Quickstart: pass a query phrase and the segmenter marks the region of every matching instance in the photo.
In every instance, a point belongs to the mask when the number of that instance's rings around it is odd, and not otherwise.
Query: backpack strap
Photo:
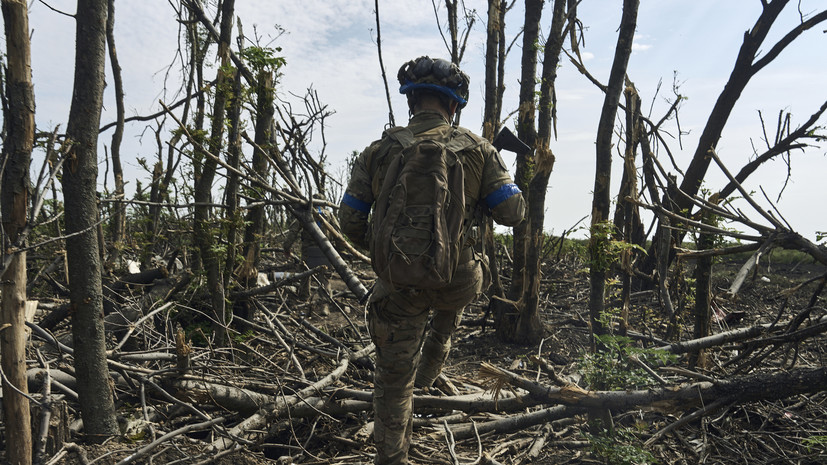
[[[396,127],[385,130],[385,134],[391,139],[402,144],[403,150],[407,148],[412,146],[416,141],[414,134],[406,127]]]
[[[475,139],[467,132],[460,129],[455,129],[451,136],[451,138],[446,144],[446,149],[453,151],[455,153],[459,153],[465,150],[473,149],[481,144],[481,142]]]

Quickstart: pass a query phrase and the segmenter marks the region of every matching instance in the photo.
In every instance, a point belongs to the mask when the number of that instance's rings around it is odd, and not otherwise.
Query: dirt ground
[[[662,411],[648,408],[613,413],[614,426],[628,436],[601,442],[600,436],[589,437],[586,414],[499,434],[488,433],[476,438],[454,441],[443,426],[426,413],[418,415],[424,425],[415,427],[411,464],[490,464],[709,463],[827,463],[827,391],[807,396],[797,396],[779,401],[728,405],[716,413],[688,423],[647,445],[643,444],[664,427],[695,410]],[[540,299],[546,336],[539,345],[525,346],[500,343],[487,308],[489,302],[483,297],[468,308],[453,341],[453,348],[444,373],[461,394],[479,392],[491,388],[480,375],[480,363],[487,362],[552,387],[550,374],[531,361],[536,357],[545,360],[560,380],[583,385],[582,359],[589,349],[588,310],[588,272],[575,257],[546,266]],[[373,443],[364,430],[371,420],[371,411],[365,410],[336,416],[324,415],[289,420],[285,428],[261,442],[243,445],[223,456],[206,447],[211,438],[209,430],[189,433],[156,448],[135,464],[212,463],[224,465],[249,465],[271,463],[334,464],[372,463]],[[741,263],[715,265],[713,333],[790,318],[809,305],[818,283],[808,283],[793,293],[788,290],[824,274],[824,267],[811,264],[761,266],[734,298],[723,297]],[[83,444],[80,436],[71,436],[79,445],[45,463],[56,464],[118,464],[151,442],[150,437],[125,434],[102,445]],[[328,316],[314,312],[307,320],[333,337],[347,337],[354,325],[365,338],[363,309],[339,280],[333,280],[333,295],[341,310],[334,306]],[[797,366],[825,367],[825,338],[823,334],[771,354],[753,371],[787,369]],[[669,319],[662,314],[656,293],[646,292],[633,295],[629,329],[640,334],[663,337]],[[690,289],[693,264],[685,263],[678,279],[670,282],[676,309],[677,340],[691,339],[691,295],[680,288]],[[737,373],[738,344],[710,350],[707,366],[696,371],[719,379]],[[337,384],[343,388],[370,392],[371,373],[369,367],[357,366]],[[280,293],[280,305],[296,305],[292,312],[306,314],[308,307],[290,289]],[[119,405],[121,415],[136,415],[139,402],[135,397],[121,395]],[[302,359],[305,368],[322,377],[329,369],[318,356]],[[508,416],[498,412],[482,412],[462,418],[479,424]],[[264,353],[268,345],[259,334],[247,344],[279,364],[275,351]],[[155,437],[196,420],[170,417],[169,424],[160,425]],[[230,417],[227,427],[244,417],[204,404],[205,411]],[[826,314],[822,296],[816,300],[811,320]],[[618,297],[619,286],[611,287],[610,302]],[[260,298],[265,305],[276,306],[276,299]],[[549,406],[527,407],[525,413]],[[686,367],[684,358],[674,364]],[[363,278],[371,273],[361,270]]]

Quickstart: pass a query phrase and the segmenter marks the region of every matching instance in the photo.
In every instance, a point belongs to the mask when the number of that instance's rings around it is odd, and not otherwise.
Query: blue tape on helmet
[[[408,81],[400,87],[399,91],[402,95],[412,90],[419,89],[426,89],[436,91],[444,94],[455,100],[461,105],[466,105],[467,100],[458,95],[454,90],[448,87],[430,83],[415,83]]]

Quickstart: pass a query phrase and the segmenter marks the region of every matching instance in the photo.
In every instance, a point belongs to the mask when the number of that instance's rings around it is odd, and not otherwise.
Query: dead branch
[[[343,375],[349,364],[349,358],[343,356],[337,368],[325,377],[308,387],[299,391],[294,395],[281,397],[274,402],[264,405],[260,410],[237,425],[229,431],[230,437],[249,438],[258,437],[259,433],[250,433],[251,430],[258,430],[271,421],[280,417],[291,407],[303,401],[303,399],[329,386]],[[212,443],[213,450],[220,451],[233,445],[234,441],[221,437]],[[353,355],[354,358],[358,358],[369,353],[375,348],[371,345]]]
[[[552,422],[559,419],[568,418],[585,413],[586,409],[578,407],[564,406],[558,406],[539,410],[529,413],[517,415],[478,424],[475,425],[480,434],[492,433],[505,434],[523,430],[540,424]],[[458,440],[468,439],[474,437],[474,424],[465,424],[453,429],[454,437]]]
[[[164,435],[147,445],[142,447],[136,452],[125,459],[118,462],[117,465],[126,465],[137,461],[147,456],[153,450],[163,443],[168,441],[177,436],[185,434],[194,431],[210,428],[225,421],[223,416],[203,422],[194,424],[189,424],[168,433]]]
[[[739,403],[761,400],[777,400],[800,394],[810,394],[822,391],[827,379],[827,367],[817,368],[802,368],[785,372],[753,374],[726,380],[720,380],[716,383],[703,382],[646,390],[608,391],[590,391],[569,387],[560,388],[550,387],[529,380],[505,370],[483,362],[481,369],[481,376],[525,389],[536,399],[542,402],[584,408],[618,409],[623,410],[644,406],[648,406],[663,410],[675,410],[723,398],[732,397]]]
[[[235,291],[230,294],[230,299],[245,299],[259,295],[271,293],[275,290],[291,283],[298,282],[308,277],[324,271],[326,267],[324,266],[319,266],[306,271],[289,275],[270,284],[245,290]]]
[[[727,292],[730,297],[734,297],[738,292],[750,273],[758,264],[762,255],[769,252],[771,250],[773,242],[773,237],[769,237],[767,241],[763,242],[758,249],[753,254],[743,265],[740,269]]]

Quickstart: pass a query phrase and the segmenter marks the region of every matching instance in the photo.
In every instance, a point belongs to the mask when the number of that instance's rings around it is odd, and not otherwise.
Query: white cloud
[[[635,52],[641,52],[646,51],[652,48],[652,45],[648,44],[642,44],[635,42],[634,42],[632,46],[632,51]]]
[[[310,85],[336,114],[327,120],[326,141],[331,164],[379,137],[388,113],[375,42],[376,32],[373,0],[246,0],[236,2],[236,15],[241,19],[246,36],[260,35],[263,44],[281,49],[288,62],[280,88],[281,95],[302,94]],[[738,2],[726,3],[727,15],[708,2],[649,2],[641,5],[639,33],[635,38],[629,73],[646,101],[652,99],[658,78],[665,78],[659,99],[666,93],[673,69],[681,71],[682,91],[690,97],[681,111],[682,128],[693,128],[695,138],[729,73],[744,30],[754,20],[757,3],[747,15]],[[166,1],[130,1],[116,3],[116,40],[123,73],[128,115],[156,112],[165,83],[163,69],[173,63],[179,42],[175,13]],[[585,199],[589,194],[594,135],[603,95],[565,61],[557,82],[560,140],[552,143],[558,161],[551,182],[549,221],[557,221],[558,230],[588,212],[588,206],[575,208],[571,192],[582,190]],[[72,94],[75,22],[35,1],[30,8],[30,27],[34,30],[32,56],[38,128],[45,131],[59,122],[64,129]],[[444,57],[448,54],[436,24],[431,0],[380,1],[383,56],[397,123],[404,123],[408,113],[402,96],[398,94],[395,75],[402,62],[425,54]],[[758,75],[750,87],[765,91],[759,98],[746,92],[728,127],[737,127],[736,118],[745,113],[754,128],[755,105],[765,105],[768,112],[790,105],[799,121],[813,112],[812,95],[824,73],[823,63],[796,55],[809,53],[820,36],[791,48]],[[581,55],[595,79],[606,81],[617,37],[620,7],[606,8],[606,2],[584,2],[578,13],[586,26],[586,46]],[[471,36],[462,67],[471,77],[471,99],[462,117],[463,125],[478,131],[481,122],[485,12],[488,4],[482,0],[466,0],[466,6],[475,9],[480,17]],[[521,41],[517,41],[508,58],[503,116],[516,108]],[[142,146],[134,139],[146,123],[132,123],[122,151],[125,157],[154,158],[157,149],[151,137]],[[519,5],[508,16],[506,33],[510,39],[519,31],[522,18]],[[106,92],[104,123],[113,120],[114,108],[111,79]],[[73,13],[75,0],[50,0],[50,6]],[[824,172],[823,157],[811,157],[815,161],[805,167],[808,173]],[[175,63],[166,86],[169,91],[176,89],[180,63]],[[722,144],[743,142],[749,138],[725,132]],[[683,152],[694,148],[686,137]],[[284,27],[287,33],[273,40],[280,33],[276,25]],[[806,232],[813,226],[793,224]],[[572,186],[575,173],[581,178]],[[108,144],[110,133],[101,139]],[[546,16],[541,27],[548,28]]]

